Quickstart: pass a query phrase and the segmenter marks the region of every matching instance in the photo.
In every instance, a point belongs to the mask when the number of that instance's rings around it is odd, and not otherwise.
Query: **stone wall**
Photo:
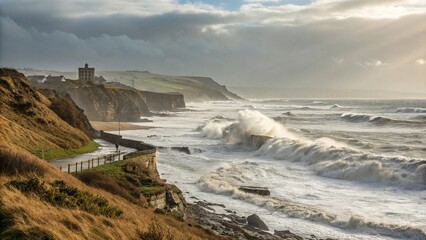
[[[153,145],[145,143],[141,141],[134,140],[128,139],[123,139],[121,135],[111,134],[113,133],[107,133],[103,131],[100,131],[100,138],[109,142],[120,145],[121,146],[132,148],[139,150],[135,153],[143,151],[143,153],[155,153],[157,149],[157,147]]]

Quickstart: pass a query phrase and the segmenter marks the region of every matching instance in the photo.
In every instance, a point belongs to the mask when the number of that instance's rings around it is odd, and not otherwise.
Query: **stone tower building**
[[[95,68],[89,68],[89,65],[86,63],[84,68],[79,68],[78,71],[78,76],[79,80],[94,81],[95,75]]]

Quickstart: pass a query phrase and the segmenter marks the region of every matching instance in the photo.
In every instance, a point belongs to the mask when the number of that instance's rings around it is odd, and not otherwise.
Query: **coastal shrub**
[[[144,196],[150,196],[160,194],[164,192],[165,190],[165,189],[164,185],[149,185],[147,186],[143,186],[140,188],[141,192]]]
[[[116,217],[121,216],[123,212],[119,209],[115,207],[111,207],[106,199],[92,194],[88,192],[81,191],[74,187],[66,185],[64,181],[57,180],[49,184],[46,183],[38,178],[32,178],[25,180],[15,180],[9,182],[9,186],[16,188],[25,194],[35,194],[42,200],[47,202],[54,206],[72,209],[78,209],[97,215],[103,215],[107,217]]]
[[[137,188],[131,185],[131,183],[117,179],[105,174],[92,170],[88,170],[80,173],[75,176],[86,184],[93,187],[104,190],[111,193],[122,197],[130,202],[134,203],[138,202],[140,194]]]
[[[152,219],[150,224],[147,230],[145,231],[140,231],[139,229],[137,234],[139,240],[173,240],[174,238],[169,229],[168,229],[163,225],[158,222],[158,219],[154,218],[155,219]]]

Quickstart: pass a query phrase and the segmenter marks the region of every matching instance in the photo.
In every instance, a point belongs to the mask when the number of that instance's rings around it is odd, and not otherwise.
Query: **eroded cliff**
[[[79,107],[83,109],[89,120],[96,121],[123,121],[136,122],[141,121],[141,117],[146,116],[152,116],[153,112],[170,111],[175,111],[179,108],[185,108],[185,102],[182,94],[176,93],[159,93],[144,91],[140,91],[130,87],[110,84],[95,84],[88,82],[69,80],[65,82],[46,82],[42,84],[34,84],[34,86],[40,89],[51,89],[55,90],[63,95],[69,95]]]

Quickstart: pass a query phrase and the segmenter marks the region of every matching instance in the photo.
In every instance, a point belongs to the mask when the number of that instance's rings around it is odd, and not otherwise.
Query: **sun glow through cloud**
[[[377,88],[402,89],[409,91],[426,90],[424,69],[417,66],[424,66],[426,19],[426,2],[418,0],[318,0],[314,1],[264,0],[201,1],[153,0],[143,1],[125,0],[121,1],[107,0],[79,1],[29,0],[2,0],[0,62],[3,66],[30,66],[42,68],[55,67],[68,70],[70,63],[82,61],[88,55],[103,68],[134,69],[148,69],[165,73],[206,75],[221,79],[234,86],[243,79],[246,86],[259,86],[258,78],[272,85],[296,87],[333,85],[337,87],[360,88],[374,73],[375,79],[368,82]],[[393,79],[392,84],[383,85],[380,79]],[[410,85],[403,81],[407,73],[411,74]],[[59,60],[58,52],[66,54],[68,60]],[[43,54],[44,62],[38,59]],[[280,81],[285,76],[285,83]]]

